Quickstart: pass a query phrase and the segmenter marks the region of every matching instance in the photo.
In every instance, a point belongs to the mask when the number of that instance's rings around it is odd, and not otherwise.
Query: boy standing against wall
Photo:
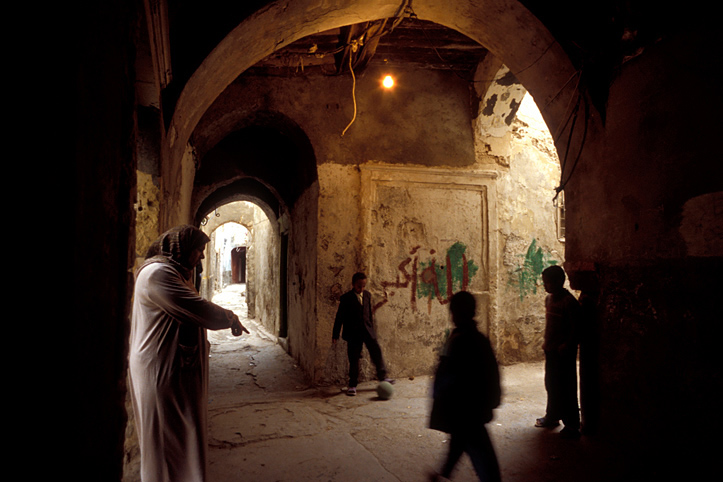
[[[545,387],[547,391],[547,406],[545,416],[536,420],[536,427],[551,428],[558,426],[561,419],[564,425],[561,435],[566,438],[578,438],[580,434],[580,419],[577,395],[577,353],[578,341],[577,334],[580,317],[580,307],[578,302],[570,292],[564,288],[565,274],[561,266],[553,265],[544,270],[542,276],[544,287],[548,294],[545,301],[546,311],[546,322],[543,346],[545,357]]]

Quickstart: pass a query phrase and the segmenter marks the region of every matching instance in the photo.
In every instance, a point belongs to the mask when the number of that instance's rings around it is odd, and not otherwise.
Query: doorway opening
[[[202,296],[215,301],[220,295],[224,304],[229,304],[240,317],[256,320],[263,329],[273,336],[282,336],[282,314],[285,300],[281,295],[281,280],[286,278],[282,263],[282,252],[284,248],[278,222],[273,213],[251,201],[233,201],[217,207],[205,217],[201,227],[209,236],[211,241],[208,245],[202,279]]]

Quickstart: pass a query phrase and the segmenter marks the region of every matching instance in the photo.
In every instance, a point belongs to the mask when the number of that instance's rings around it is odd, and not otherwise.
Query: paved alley
[[[428,480],[428,473],[440,465],[446,452],[447,435],[426,428],[430,404],[431,377],[397,379],[393,399],[385,401],[377,399],[374,382],[361,383],[357,397],[347,397],[341,386],[312,387],[292,358],[252,320],[246,319],[242,285],[232,285],[213,300],[236,311],[251,334],[236,339],[227,330],[208,333],[211,344],[209,403],[209,476],[215,482],[250,481],[401,481],[408,482]],[[534,419],[543,415],[545,404],[542,362],[501,367],[503,383],[503,404],[488,427],[496,449],[504,481],[553,481],[566,480],[595,481],[625,480],[616,471],[621,470],[613,457],[607,457],[594,440],[584,437],[579,441],[562,440],[556,432],[533,427]],[[468,459],[464,456],[452,478],[456,481],[477,480]]]

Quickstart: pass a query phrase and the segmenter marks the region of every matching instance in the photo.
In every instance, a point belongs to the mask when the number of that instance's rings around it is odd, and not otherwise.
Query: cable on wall
[[[354,74],[352,62],[353,53],[358,49],[356,41],[353,41],[351,47],[351,51],[349,54],[349,67],[351,74],[353,82],[352,89],[353,111],[353,116],[350,122],[346,127],[341,134],[342,138],[346,132],[355,120],[357,112],[357,107],[355,94],[356,82],[355,74]]]

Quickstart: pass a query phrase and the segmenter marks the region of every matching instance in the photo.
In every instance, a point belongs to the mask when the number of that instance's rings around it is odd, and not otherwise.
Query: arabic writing
[[[385,298],[375,305],[375,310],[389,301],[388,297],[396,294],[389,289],[393,288],[404,289],[409,288],[410,301],[412,309],[416,311],[417,307],[416,303],[418,299],[427,298],[431,301],[435,299],[442,305],[447,304],[455,292],[467,289],[471,280],[480,269],[472,260],[468,260],[465,253],[467,248],[462,242],[456,242],[448,248],[443,259],[439,261],[435,256],[436,250],[430,248],[429,253],[431,257],[427,260],[420,260],[420,246],[413,247],[409,252],[410,256],[406,258],[397,266],[396,279],[392,281],[382,281],[380,285],[384,288]]]

